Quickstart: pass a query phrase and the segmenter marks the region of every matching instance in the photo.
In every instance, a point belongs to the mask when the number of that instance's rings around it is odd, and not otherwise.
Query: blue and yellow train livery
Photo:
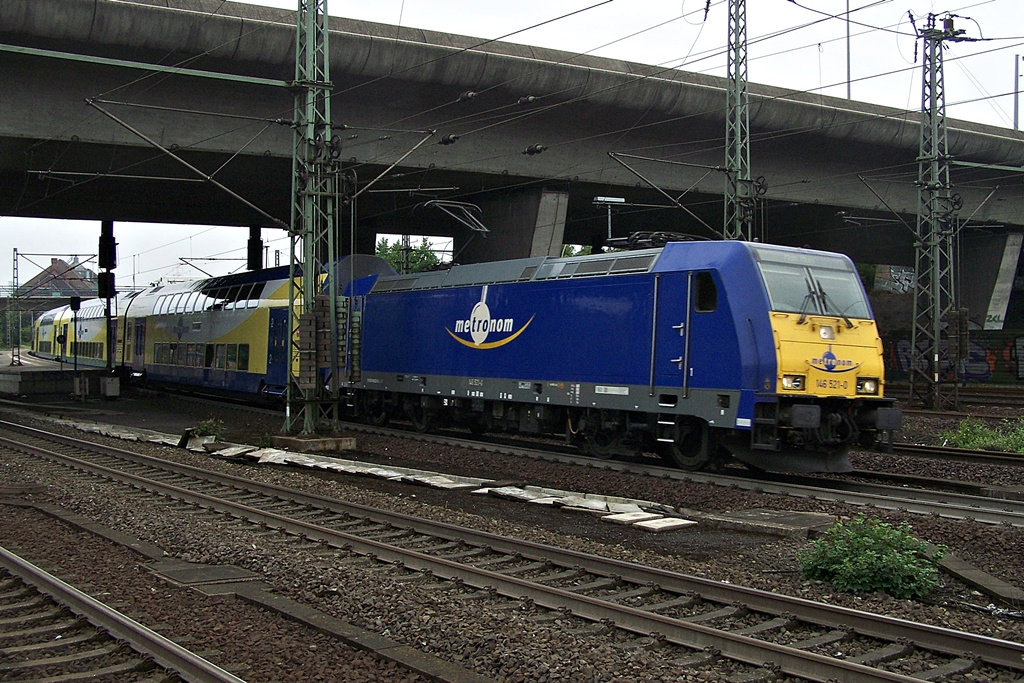
[[[900,413],[885,396],[881,343],[863,287],[850,259],[838,254],[742,242],[672,242],[661,248],[566,258],[540,257],[470,265],[410,275],[374,274],[343,284],[338,313],[351,329],[339,337],[338,368],[319,368],[320,374],[346,394],[354,416],[381,424],[392,417],[409,418],[418,430],[452,423],[479,432],[490,430],[558,434],[599,458],[655,452],[675,466],[696,470],[719,462],[729,454],[757,468],[788,471],[843,471],[849,469],[847,451],[851,445],[871,446],[900,424]],[[116,299],[118,365],[155,382],[246,394],[281,395],[288,381],[288,271],[284,268],[154,288]],[[65,357],[53,341],[68,314],[61,308],[39,318],[33,351],[47,357]]]
[[[287,267],[250,273],[155,286],[134,293],[118,295],[112,302],[113,316],[117,326],[114,365],[152,383],[191,387],[235,394],[283,394],[287,382],[288,296]],[[45,313],[35,324],[33,353],[70,363],[77,340],[73,326],[68,324],[75,314],[67,306]],[[82,347],[97,353],[79,356],[79,365],[102,367],[106,366],[104,300],[85,301],[78,315],[80,332],[89,333],[92,327],[97,328],[94,345],[83,339]],[[64,345],[52,341],[63,333],[69,339]]]

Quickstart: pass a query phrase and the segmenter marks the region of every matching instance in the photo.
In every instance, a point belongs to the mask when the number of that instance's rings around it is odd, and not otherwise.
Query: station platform
[[[23,349],[20,355],[21,365],[12,365],[12,355],[9,349],[0,351],[0,396],[13,396],[34,399],[45,399],[57,397],[77,396],[93,396],[105,398],[116,398],[120,392],[119,380],[104,369],[79,367],[77,372],[73,364],[44,360],[30,355]]]

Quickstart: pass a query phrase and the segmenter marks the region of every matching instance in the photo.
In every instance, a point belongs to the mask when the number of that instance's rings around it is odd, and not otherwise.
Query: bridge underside
[[[289,222],[291,159],[271,154],[235,156],[224,153],[173,150],[176,155],[260,208],[255,210],[156,148],[133,145],[106,145],[73,140],[35,140],[0,138],[0,214],[48,218],[190,224],[275,227],[268,216]],[[722,227],[722,193],[666,189],[679,203],[635,177],[630,185],[577,179],[545,178],[436,168],[398,167],[358,198],[356,203],[357,251],[372,251],[376,234],[402,234],[447,236],[456,239],[456,250],[472,236],[475,245],[464,253],[466,262],[523,254],[516,241],[527,245],[537,224],[537,198],[543,193],[559,193],[565,200],[563,243],[600,246],[610,234],[607,206],[594,203],[599,196],[625,199],[622,206],[612,206],[611,235],[618,238],[640,231],[673,232],[699,239],[715,238]],[[759,203],[754,225],[757,238],[767,242],[842,251],[859,262],[913,265],[911,236],[914,215],[871,209],[853,210],[847,205],[783,201],[765,198]],[[436,198],[475,203],[483,209],[481,220],[493,233],[481,238],[448,215],[424,204]],[[350,164],[362,186],[387,168],[380,164]],[[510,230],[493,229],[502,225],[520,230],[519,240]],[[480,241],[490,240],[494,248],[480,250]],[[646,166],[644,177],[663,176]]]
[[[332,19],[332,105],[343,165],[361,189],[399,161],[348,209],[355,212],[356,252],[372,252],[377,233],[452,236],[460,263],[559,251],[561,243],[599,245],[608,234],[608,213],[594,197],[621,197],[626,202],[612,213],[612,235],[655,230],[712,239],[722,227],[724,100],[723,79],[501,43],[471,49],[479,40]],[[293,94],[286,86],[293,74],[295,23],[279,10],[203,0],[112,2],[108,0],[3,0],[0,14],[0,215],[187,224],[275,226],[290,221]],[[858,262],[913,266],[918,134],[916,114],[751,85],[752,174],[766,179],[755,217],[755,236],[763,241],[844,252]],[[971,263],[998,263],[1009,235],[1023,230],[1024,196],[1005,170],[955,169],[953,180],[971,222],[963,233],[963,250],[983,250]],[[1020,142],[999,129],[958,122],[951,129],[950,150],[961,159],[994,164],[1019,164]],[[479,204],[489,236],[481,238],[441,211],[423,205],[434,198]],[[992,290],[987,271],[964,284],[980,288],[971,309],[985,309]],[[181,64],[207,74],[161,72],[161,64]]]

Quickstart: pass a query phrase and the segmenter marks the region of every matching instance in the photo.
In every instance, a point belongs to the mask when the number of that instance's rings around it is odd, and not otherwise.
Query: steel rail
[[[894,452],[899,455],[978,464],[1018,467],[1024,467],[1024,454],[1019,454],[980,450],[974,450],[912,444],[899,444],[894,446]]]
[[[327,498],[313,494],[168,462],[147,456],[57,435],[38,434],[42,438],[53,439],[164,469],[170,469],[217,483],[326,510],[353,514],[378,523],[400,526],[419,532],[534,559],[546,559],[563,566],[579,566],[597,575],[614,576],[639,584],[654,584],[673,593],[696,593],[711,600],[727,603],[740,602],[757,611],[778,614],[786,613],[823,627],[843,623],[860,634],[890,640],[894,631],[924,648],[956,656],[967,650],[993,664],[1020,670],[1024,645],[986,637],[771,593],[538,544]],[[39,449],[40,456],[67,461],[124,482],[144,483],[146,488],[216,510],[240,515],[260,524],[336,546],[346,546],[379,559],[462,581],[479,588],[493,588],[510,597],[530,596],[536,603],[555,608],[565,604],[571,595],[573,612],[593,619],[611,619],[624,628],[645,634],[655,630],[672,640],[681,633],[691,633],[692,624],[686,624],[681,631],[665,630],[677,621],[639,610],[615,618],[622,606],[537,585],[510,577],[378,542],[214,497]],[[741,637],[733,650],[719,648],[740,659],[745,647],[764,642]],[[700,644],[711,634],[724,633],[704,626],[697,630]],[[810,671],[793,671],[794,675],[810,675]],[[694,646],[693,638],[679,644]]]
[[[137,652],[150,657],[165,669],[176,673],[186,680],[198,683],[246,683],[235,676],[102,603],[4,548],[0,547],[0,563],[8,571],[98,628],[107,632],[113,637],[127,643]]]

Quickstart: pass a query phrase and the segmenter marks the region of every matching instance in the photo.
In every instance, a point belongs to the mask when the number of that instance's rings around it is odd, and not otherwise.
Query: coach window
[[[250,297],[253,289],[253,285],[243,285],[237,296],[237,301],[235,307],[237,309],[245,309],[247,306],[249,297]]]
[[[206,344],[205,351],[205,368],[211,368],[214,366],[215,350],[215,344]]]
[[[233,310],[236,306],[241,290],[241,286],[236,286],[229,289],[225,297],[226,301],[224,306],[225,310]]]
[[[224,306],[223,299],[225,292],[222,288],[215,288],[210,292],[207,310],[221,310]]]
[[[265,283],[258,283],[253,286],[253,289],[249,296],[249,299],[247,304],[248,308],[254,308],[258,307],[259,302],[262,297],[265,287]]]
[[[248,371],[249,367],[249,344],[239,344],[238,349],[237,370],[242,371]]]
[[[225,369],[226,363],[226,344],[216,344],[216,351],[214,364],[214,368],[222,370]]]
[[[694,296],[694,307],[697,312],[713,312],[717,307],[717,288],[710,272],[702,272],[696,274],[696,288]]]
[[[237,370],[237,344],[227,344],[227,355],[226,370]]]

